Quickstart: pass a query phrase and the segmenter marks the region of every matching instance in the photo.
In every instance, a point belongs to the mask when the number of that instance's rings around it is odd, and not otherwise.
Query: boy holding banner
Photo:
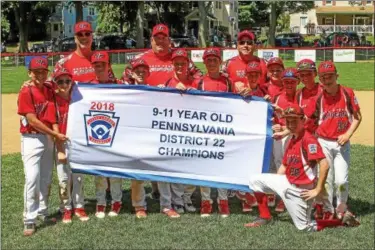
[[[222,62],[221,53],[219,49],[215,48],[209,48],[204,51],[203,58],[207,71],[207,74],[200,79],[196,79],[193,83],[193,87],[199,90],[205,91],[222,92],[232,92],[232,84],[228,77],[224,74],[220,72],[220,66]],[[209,216],[212,212],[212,201],[210,196],[211,192],[211,188],[207,187],[200,187],[202,199],[201,206],[201,217],[205,217]],[[230,212],[228,203],[227,190],[225,189],[218,188],[218,197],[217,202],[220,215],[224,218],[229,216]]]

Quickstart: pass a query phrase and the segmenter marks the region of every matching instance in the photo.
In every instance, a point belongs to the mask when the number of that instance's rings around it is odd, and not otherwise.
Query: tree
[[[97,2],[97,6],[99,7],[98,24],[96,30],[96,32],[101,33],[122,32],[122,25],[120,25],[120,19],[121,21],[123,15],[122,14],[121,10],[120,10],[122,2]]]
[[[286,32],[290,30],[290,15],[287,13],[282,13],[277,20],[277,27],[280,27],[280,31],[282,32]]]
[[[1,39],[4,40],[7,38],[10,32],[10,23],[6,16],[4,12],[5,12],[3,7],[3,3],[2,2],[1,17]]]
[[[137,48],[143,48],[144,46],[144,7],[145,9],[144,2],[142,1],[138,1],[140,2],[137,2],[138,7],[137,10],[136,19],[137,35],[137,40],[136,38],[137,44]]]
[[[81,1],[74,1],[75,8],[76,14],[76,22],[84,21],[83,20],[83,2]]]
[[[208,23],[207,16],[212,5],[212,1],[210,1],[207,3],[204,2],[204,1],[200,1],[198,2],[199,16],[199,21],[198,38],[200,46],[200,47],[204,48],[207,47],[206,41],[208,38]]]
[[[268,26],[268,4],[264,2],[248,2],[243,1],[239,2],[239,29],[241,30],[248,29],[252,29],[252,27],[257,26]]]

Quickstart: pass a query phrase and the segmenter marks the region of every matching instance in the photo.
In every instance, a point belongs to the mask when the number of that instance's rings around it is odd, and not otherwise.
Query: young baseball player
[[[64,142],[56,140],[56,161],[59,184],[60,210],[61,209],[63,214],[62,223],[72,223],[72,209],[74,206],[74,214],[82,221],[90,220],[84,209],[83,174],[72,174],[69,164],[67,162],[66,146]],[[68,70],[60,67],[54,74],[53,82],[54,84],[56,95],[55,102],[49,104],[48,113],[57,114],[56,119],[50,123],[59,125],[53,128],[58,132],[66,135],[68,115],[72,85],[73,83],[72,76]]]
[[[267,91],[271,98],[273,98],[277,95],[278,95],[282,92],[284,87],[282,81],[282,74],[285,68],[284,69],[284,64],[281,58],[275,57],[272,58],[271,57],[267,63],[267,71],[270,80],[269,81],[266,85],[267,87]]]
[[[99,52],[94,52],[91,57],[91,62],[93,69],[94,67],[95,78],[94,78],[88,82],[90,83],[99,84],[111,83],[112,84],[122,84],[124,83],[120,80],[116,79],[113,75],[109,75],[108,73],[111,67],[110,64],[110,59],[108,53],[104,51],[97,51]]]
[[[205,50],[203,56],[203,60],[207,70],[207,74],[200,79],[195,80],[192,86],[198,90],[206,91],[219,92],[232,92],[232,84],[228,77],[220,72],[220,66],[222,61],[221,57],[221,53],[219,49],[213,48],[209,48]],[[200,189],[202,198],[201,199],[201,216],[204,217],[210,216],[212,212],[212,201],[210,196],[211,192],[211,188],[207,187],[201,187]],[[221,217],[228,217],[230,213],[228,203],[227,190],[225,189],[217,188],[218,196],[217,200],[219,213],[220,213]]]
[[[36,229],[36,220],[38,216],[45,222],[55,222],[48,218],[48,200],[52,178],[53,162],[53,147],[54,149],[53,137],[62,141],[66,140],[65,135],[53,131],[47,120],[45,115],[49,101],[53,101],[54,94],[52,89],[45,84],[48,76],[48,63],[47,59],[40,57],[35,57],[30,61],[28,74],[31,80],[32,85],[24,87],[20,90],[18,98],[18,113],[21,117],[20,121],[21,147],[22,160],[24,165],[25,178],[24,199],[24,235],[29,236],[34,234]]]
[[[325,218],[332,218],[336,212],[337,218],[342,218],[348,211],[347,205],[348,195],[348,177],[350,157],[350,139],[360,124],[362,118],[358,102],[352,89],[341,85],[337,83],[338,76],[336,68],[333,62],[329,61],[321,62],[318,69],[319,79],[323,86],[323,92],[317,95],[315,98],[311,99],[305,110],[307,117],[315,119],[318,125],[316,133],[319,142],[322,146],[330,167],[327,179],[326,188],[329,203],[325,202],[323,210],[326,212]],[[336,189],[336,211],[333,206],[333,193]]]
[[[290,104],[284,111],[283,115],[286,120],[286,124],[292,135],[291,139],[284,154],[282,165],[278,170],[277,174],[261,174],[253,176],[250,180],[249,186],[254,192],[258,203],[259,213],[259,217],[252,222],[245,224],[245,227],[259,227],[267,224],[273,220],[267,204],[266,192],[276,192],[283,200],[295,226],[300,230],[313,231],[319,231],[327,227],[332,227],[344,225],[352,225],[354,218],[350,213],[346,213],[343,220],[335,220],[325,221],[323,220],[311,221],[312,201],[324,190],[324,186],[329,170],[329,166],[322,149],[317,139],[310,133],[304,129],[305,121],[303,110],[296,104]],[[317,168],[319,168],[319,176],[317,179]]]

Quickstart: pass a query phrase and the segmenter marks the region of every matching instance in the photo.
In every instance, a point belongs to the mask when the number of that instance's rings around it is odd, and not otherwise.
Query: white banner
[[[225,50],[223,50],[223,61],[225,61],[234,57],[238,55],[238,50],[234,49],[229,50],[227,49]]]
[[[203,56],[204,50],[191,50],[191,60],[194,62],[203,62]]]
[[[268,61],[270,58],[275,57],[279,57],[279,50],[275,49],[260,49],[262,50],[258,50],[258,57],[262,58],[266,61]]]
[[[204,92],[193,90],[182,95],[177,89],[165,89],[145,86],[105,85],[80,85],[74,88],[69,113],[67,135],[70,139],[68,156],[73,172],[107,176],[178,183],[248,191],[248,182],[251,175],[263,172],[268,172],[272,143],[271,119],[272,107],[262,99],[255,97],[245,101],[241,96],[228,93]]]
[[[294,61],[297,62],[301,61],[303,59],[309,59],[315,62],[316,60],[316,50],[295,50],[295,52]]]
[[[334,62],[355,62],[355,49],[334,49],[333,52],[333,58]]]

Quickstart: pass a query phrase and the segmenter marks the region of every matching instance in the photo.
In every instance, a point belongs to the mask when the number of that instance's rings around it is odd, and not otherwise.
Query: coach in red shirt
[[[254,55],[256,48],[255,39],[255,35],[251,32],[247,30],[243,30],[238,35],[237,47],[238,49],[239,55],[232,58],[226,61],[222,66],[222,72],[228,74],[230,79],[234,84],[236,88],[237,84],[239,89],[238,88],[237,92],[241,92],[243,85],[247,85],[246,70],[248,64],[253,61],[259,62],[261,66],[261,76],[259,81],[260,85],[265,84],[267,76],[267,69],[265,61]]]
[[[134,60],[141,58],[146,61],[150,68],[150,76],[147,83],[151,86],[155,86],[166,83],[168,80],[174,76],[174,70],[172,62],[172,55],[171,42],[169,34],[169,29],[166,25],[162,24],[158,24],[153,27],[151,42],[151,49],[136,57]],[[202,76],[202,72],[189,60],[189,75],[194,78],[198,78]],[[125,68],[123,75],[123,79],[127,82],[132,82],[130,72],[130,68]]]

